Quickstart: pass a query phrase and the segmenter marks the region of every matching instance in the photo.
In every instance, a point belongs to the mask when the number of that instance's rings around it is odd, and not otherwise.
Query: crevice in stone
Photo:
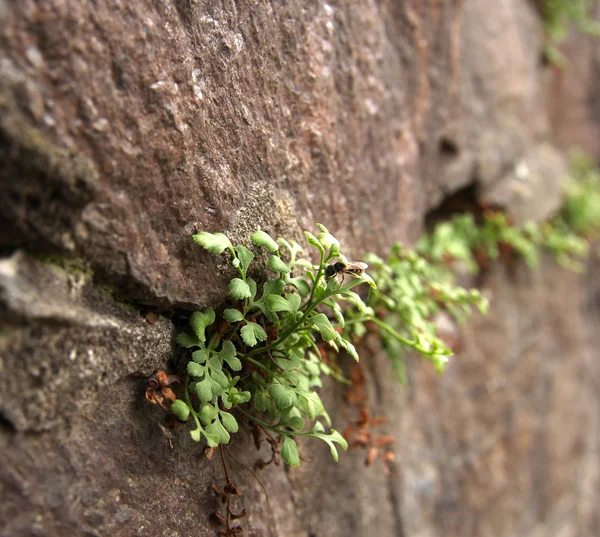
[[[7,417],[5,413],[0,410],[0,431],[2,431],[13,434],[17,432],[17,429],[14,423]]]
[[[474,213],[476,217],[482,213],[482,207],[478,200],[478,182],[474,180],[464,187],[456,191],[445,196],[438,206],[428,212],[425,216],[425,229],[430,230],[438,223],[449,219],[456,214],[465,213]]]
[[[445,136],[440,139],[438,146],[438,150],[440,155],[444,158],[454,158],[460,155],[460,150],[457,143],[448,137]]]

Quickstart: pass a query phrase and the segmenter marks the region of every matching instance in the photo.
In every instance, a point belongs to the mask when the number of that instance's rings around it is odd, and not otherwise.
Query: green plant
[[[570,176],[566,186],[566,196],[564,206],[559,216],[567,227],[572,229],[574,233],[582,237],[593,237],[600,233],[600,173],[593,159],[582,150],[573,150],[570,156]]]
[[[583,33],[595,36],[600,36],[600,23],[593,19],[592,11],[596,2],[592,0],[544,0],[544,26],[548,41],[545,52],[549,60],[559,66],[563,66],[568,62],[563,55],[556,46],[566,40],[572,27]]]
[[[360,264],[350,264],[341,252],[339,242],[320,223],[318,236],[305,231],[307,242],[315,249],[319,259],[317,265],[299,256],[303,251],[297,243],[280,238],[276,241],[263,231],[256,231],[251,238],[254,245],[266,252],[268,268],[276,275],[260,285],[248,274],[256,255],[243,245],[233,246],[225,234],[204,232],[194,236],[196,242],[216,256],[227,252],[238,274],[229,283],[231,303],[218,314],[211,308],[193,313],[190,320],[191,330],[178,335],[177,343],[192,350],[184,386],[184,397],[173,402],[171,410],[182,422],[192,418],[195,427],[190,433],[197,442],[204,436],[209,446],[225,445],[239,426],[232,409],[255,427],[280,436],[282,458],[293,467],[299,465],[300,459],[295,437],[308,435],[328,443],[334,460],[338,458],[336,444],[347,450],[347,442],[334,428],[327,434],[324,427],[332,424],[315,389],[322,386],[321,375],[340,376],[323,360],[322,345],[326,344],[335,352],[344,351],[358,361],[358,354],[353,342],[370,326],[375,326],[389,355],[397,366],[406,350],[415,350],[432,361],[439,372],[452,352],[438,335],[433,316],[443,309],[460,319],[470,314],[472,304],[485,311],[488,302],[478,293],[454,286],[452,273],[444,266],[435,266],[414,252],[395,247],[386,263],[372,254],[368,258],[381,290]],[[352,289],[363,283],[370,285],[369,307]]]
[[[489,211],[484,214],[480,224],[477,223],[474,215],[470,213],[456,215],[449,221],[438,224],[430,234],[424,235],[418,243],[416,250],[427,258],[439,263],[463,263],[471,273],[476,274],[482,266],[499,257],[503,251],[511,250],[519,253],[524,259],[530,268],[535,268],[539,263],[539,233],[536,225],[529,223],[519,229],[511,224],[506,214],[498,211]]]
[[[184,385],[184,399],[175,401],[170,409],[183,422],[191,416],[195,426],[191,436],[198,441],[204,436],[210,446],[225,444],[238,429],[238,422],[231,412],[234,406],[242,416],[262,429],[282,437],[281,455],[288,464],[296,467],[301,462],[294,436],[311,436],[328,443],[334,460],[338,458],[336,443],[346,450],[348,444],[335,429],[325,433],[325,425],[330,426],[330,420],[315,389],[322,385],[321,375],[333,372],[321,359],[317,338],[326,342],[336,351],[342,349],[358,360],[358,355],[353,344],[340,333],[345,320],[339,302],[348,302],[359,312],[368,312],[367,306],[352,289],[363,282],[375,286],[369,275],[363,274],[341,283],[337,277],[326,277],[327,266],[335,258],[347,261],[341,252],[339,242],[320,224],[320,232],[317,236],[305,231],[306,240],[319,254],[318,265],[297,256],[303,251],[296,242],[283,239],[276,241],[263,231],[257,231],[251,236],[252,243],[267,252],[269,269],[276,275],[260,285],[248,274],[255,254],[243,245],[233,246],[227,237],[220,233],[199,233],[193,237],[196,242],[213,254],[220,255],[227,251],[237,274],[230,282],[229,286],[232,303],[218,315],[211,307],[195,313],[190,318],[191,332],[181,333],[177,339],[179,344],[193,350]],[[266,418],[258,418],[246,407],[249,403]],[[322,307],[332,313],[333,321],[323,312]],[[303,274],[299,276],[292,275],[298,270]]]
[[[562,210],[552,218],[542,223],[527,222],[520,226],[513,225],[507,215],[500,211],[484,210],[478,222],[473,214],[457,214],[449,221],[438,224],[431,233],[422,237],[416,249],[426,258],[438,263],[447,263],[450,267],[462,262],[471,273],[476,273],[486,264],[502,255],[519,254],[531,269],[538,267],[542,251],[547,250],[563,266],[576,270],[582,270],[582,260],[588,255],[590,243],[600,232],[600,174],[592,159],[579,150],[571,154],[571,173],[565,188],[565,198]]]
[[[432,262],[413,250],[404,248],[401,244],[395,244],[385,261],[374,254],[368,254],[366,260],[370,266],[370,273],[378,286],[370,292],[368,303],[374,314],[355,319],[352,311],[348,313],[347,329],[353,337],[362,337],[367,331],[370,323],[374,324],[381,337],[383,345],[402,381],[405,382],[404,359],[406,352],[416,351],[430,360],[438,371],[442,372],[448,360],[453,353],[449,346],[439,334],[437,315],[444,311],[460,322],[465,320],[475,307],[485,314],[488,308],[488,301],[476,289],[465,289],[457,285],[454,273],[444,264]]]

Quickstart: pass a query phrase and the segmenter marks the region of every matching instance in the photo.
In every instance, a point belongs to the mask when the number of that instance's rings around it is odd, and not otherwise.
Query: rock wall
[[[203,253],[189,238],[195,230],[221,231],[242,242],[257,228],[298,238],[317,221],[324,222],[358,259],[368,250],[382,253],[395,241],[413,241],[421,231],[425,215],[451,193],[471,185],[483,199],[506,205],[517,219],[544,217],[558,206],[565,168],[561,154],[552,145],[548,111],[549,71],[541,62],[540,15],[528,1],[418,0],[349,3],[173,0],[107,1],[25,0],[0,3],[0,235],[3,257],[0,261],[0,536],[184,536],[217,534],[209,514],[219,507],[209,485],[224,478],[218,459],[209,461],[185,431],[164,428],[161,411],[144,400],[144,381],[132,374],[164,365],[174,352],[172,311],[220,303],[228,281],[218,260]],[[548,259],[539,273],[496,266],[478,282],[493,298],[491,314],[461,329],[462,352],[442,378],[417,361],[410,366],[411,388],[400,387],[391,377],[389,364],[376,353],[363,359],[372,413],[391,417],[382,431],[396,435],[396,459],[386,474],[380,464],[365,469],[361,452],[344,453],[336,466],[323,446],[301,443],[304,464],[298,469],[269,466],[259,474],[266,489],[245,470],[261,456],[246,433],[235,436],[232,469],[244,494],[235,505],[249,510],[243,524],[249,536],[466,536],[598,535],[600,523],[595,507],[600,495],[597,327],[600,309],[597,259],[591,262],[587,278],[569,274]],[[329,384],[322,394],[340,430],[351,413],[340,385]]]

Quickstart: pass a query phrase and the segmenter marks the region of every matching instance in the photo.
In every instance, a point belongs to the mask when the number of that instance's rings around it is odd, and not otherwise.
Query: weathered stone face
[[[563,163],[549,139],[538,14],[526,0],[444,2],[416,0],[380,3],[143,1],[68,2],[63,0],[0,2],[0,245],[6,255],[0,262],[0,536],[32,535],[212,535],[209,513],[220,507],[209,487],[223,478],[219,460],[208,461],[185,430],[162,428],[162,411],[144,401],[144,382],[127,375],[164,366],[173,349],[173,324],[162,316],[154,325],[95,286],[104,282],[131,304],[190,309],[221,302],[227,290],[227,266],[192,243],[194,231],[220,231],[243,243],[256,228],[302,240],[301,230],[323,221],[355,257],[418,237],[425,214],[451,192],[475,184],[482,199],[506,205],[517,219],[544,218],[558,206]],[[598,373],[594,324],[598,322],[597,279],[585,282],[549,264],[537,275],[496,269],[482,281],[496,299],[489,317],[464,330],[464,352],[444,377],[435,376],[425,365],[413,364],[411,389],[396,385],[388,364],[378,356],[364,356],[374,412],[392,417],[385,431],[399,438],[390,476],[362,464],[364,453],[347,452],[335,466],[323,446],[301,443],[302,454],[313,460],[295,471],[271,466],[259,473],[271,499],[237,461],[230,464],[245,495],[235,504],[250,512],[243,522],[250,535],[494,535],[556,534],[566,528],[576,535],[594,535],[600,523],[594,509],[598,494],[598,415],[593,383]],[[55,270],[29,254],[51,254],[89,261],[95,276]],[[324,392],[336,426],[343,430],[348,411],[341,399],[342,386],[330,384]],[[249,467],[260,456],[245,433],[229,449]]]

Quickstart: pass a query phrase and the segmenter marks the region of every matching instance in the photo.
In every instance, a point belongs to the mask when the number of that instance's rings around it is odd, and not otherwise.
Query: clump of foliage
[[[600,234],[600,173],[593,159],[582,150],[574,150],[571,155],[571,172],[566,188],[566,195],[563,209],[559,216],[565,226],[581,237],[592,238]]]
[[[543,250],[551,253],[560,264],[570,269],[579,270],[583,268],[581,262],[589,253],[590,241],[600,233],[600,175],[592,160],[582,152],[573,152],[571,159],[571,175],[566,185],[564,206],[561,211],[548,221],[540,223],[527,222],[521,226],[514,225],[506,214],[497,210],[485,209],[478,220],[473,213],[455,215],[451,220],[438,224],[431,233],[424,236],[420,241],[417,248],[426,258],[436,262],[450,265],[463,264],[472,273],[476,273],[490,261],[504,255],[518,254],[530,268],[538,267]]]
[[[371,324],[377,328],[391,356],[396,346],[415,350],[432,361],[438,371],[442,370],[451,351],[437,335],[433,315],[443,308],[458,317],[464,317],[475,304],[484,312],[487,302],[476,292],[454,287],[450,270],[445,267],[436,267],[417,254],[396,246],[386,263],[372,254],[369,258],[377,284],[360,263],[354,270],[340,250],[340,243],[319,223],[320,234],[305,233],[306,240],[318,256],[316,265],[301,256],[302,248],[295,242],[280,238],[276,241],[261,230],[251,236],[252,243],[266,254],[272,276],[260,285],[249,275],[256,254],[243,245],[234,246],[224,234],[203,232],[193,236],[196,242],[214,255],[227,255],[238,274],[229,283],[231,303],[219,313],[210,308],[193,313],[190,320],[190,330],[177,336],[178,343],[192,351],[184,386],[184,396],[171,404],[171,410],[182,422],[191,418],[195,426],[190,435],[199,442],[203,436],[210,447],[227,444],[240,425],[232,411],[258,428],[280,438],[282,459],[292,466],[299,466],[300,458],[295,436],[311,436],[327,442],[334,460],[338,458],[337,445],[347,450],[347,442],[335,429],[325,432],[331,423],[316,389],[322,386],[322,375],[336,375],[332,367],[324,361],[320,347],[325,344],[334,352],[344,351],[358,361],[358,353],[352,341]],[[353,289],[364,282],[370,286],[369,307]]]
[[[438,333],[437,315],[444,311],[459,322],[470,316],[474,307],[485,314],[488,308],[488,301],[476,289],[466,289],[456,285],[456,276],[445,264],[433,262],[414,250],[407,249],[398,243],[392,249],[388,257],[384,260],[374,254],[368,254],[365,259],[370,265],[370,274],[378,286],[370,292],[368,303],[373,311],[371,315],[353,318],[353,311],[348,312],[349,319],[346,324],[349,332],[353,337],[361,338],[369,329],[369,325],[374,325],[381,338],[383,345],[401,380],[405,382],[404,359],[406,352],[416,351],[430,360],[438,371],[442,372],[452,351]]]
[[[544,25],[546,34],[548,39],[548,43],[545,51],[549,60],[559,66],[564,66],[567,62],[566,58],[560,53],[556,46],[567,39],[570,29],[574,27],[577,31],[594,36],[600,36],[600,23],[593,18],[593,9],[595,5],[595,0],[545,0],[544,5]]]
[[[355,347],[334,326],[343,326],[345,320],[339,302],[347,302],[359,311],[367,311],[366,305],[352,289],[362,283],[376,286],[366,273],[341,284],[337,278],[326,278],[325,274],[328,264],[334,259],[345,260],[338,241],[321,224],[318,236],[305,232],[306,239],[319,255],[318,265],[299,257],[303,250],[296,242],[283,239],[276,241],[263,231],[256,231],[251,238],[253,244],[267,251],[269,269],[276,275],[260,285],[249,275],[249,269],[255,257],[254,253],[242,245],[233,246],[225,235],[202,232],[194,236],[196,242],[216,256],[227,252],[237,273],[229,285],[232,304],[217,316],[212,307],[193,314],[190,321],[192,332],[180,334],[177,343],[193,350],[185,383],[185,398],[172,404],[172,410],[182,421],[191,416],[195,424],[192,436],[197,441],[204,435],[210,447],[229,442],[230,434],[238,431],[238,422],[231,412],[233,407],[254,425],[282,437],[281,456],[291,467],[301,464],[295,436],[310,436],[325,441],[329,446],[334,459],[339,458],[335,443],[346,449],[348,444],[335,429],[325,432],[331,422],[315,389],[322,385],[321,376],[332,372],[321,359],[317,338],[326,342],[336,351],[342,349],[358,360]],[[266,417],[259,419],[245,404]],[[292,275],[297,268],[303,276]],[[322,309],[330,311],[332,320]]]

